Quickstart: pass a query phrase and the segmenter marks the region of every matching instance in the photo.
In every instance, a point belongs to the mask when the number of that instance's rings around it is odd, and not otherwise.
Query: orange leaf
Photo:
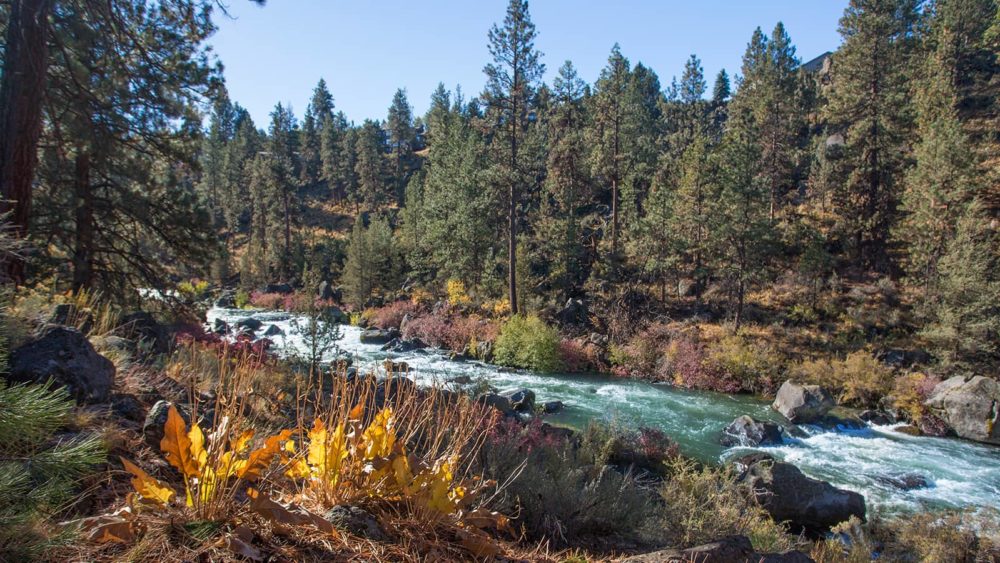
[[[195,477],[199,475],[198,461],[192,456],[191,447],[191,441],[187,433],[186,424],[174,406],[170,405],[167,420],[164,426],[164,436],[160,443],[161,450],[169,463],[179,471],[186,478]]]
[[[281,443],[289,440],[292,434],[292,430],[284,430],[276,435],[266,439],[262,447],[252,452],[249,456],[245,466],[240,469],[237,473],[238,477],[251,481],[258,479],[263,471],[270,465],[273,459],[280,451]]]
[[[348,414],[348,420],[354,421],[359,420],[362,418],[364,411],[364,404],[360,403],[353,408],[352,408]]]
[[[499,545],[489,536],[484,532],[474,529],[463,529],[459,528],[457,531],[461,544],[476,557],[484,558],[498,556],[501,552]]]
[[[126,470],[134,476],[131,482],[136,491],[143,499],[156,502],[161,505],[168,504],[176,493],[163,483],[152,477],[140,468],[124,458],[120,458]]]

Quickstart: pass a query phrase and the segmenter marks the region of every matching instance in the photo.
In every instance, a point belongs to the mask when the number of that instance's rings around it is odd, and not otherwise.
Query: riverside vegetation
[[[529,390],[496,394],[488,381],[418,387],[401,364],[357,365],[337,350],[341,325],[363,325],[362,338],[397,349],[442,348],[458,360],[478,360],[539,373],[596,372],[684,388],[765,397],[787,420],[825,426],[896,422],[909,433],[998,444],[1000,337],[1000,8],[994,0],[850,0],[839,25],[842,45],[803,65],[784,26],[752,31],[737,78],[720,71],[710,92],[696,55],[665,88],[652,68],[630,61],[615,44],[596,82],[587,85],[568,60],[548,85],[527,1],[513,0],[487,35],[486,87],[478,96],[437,87],[426,115],[414,116],[404,89],[395,93],[385,121],[349,122],[321,79],[301,120],[279,103],[265,132],[230,96],[208,43],[223,6],[211,0],[15,0],[0,5],[4,60],[0,84],[0,264],[3,274],[0,359],[0,560],[516,560],[985,561],[1000,559],[1000,518],[988,507],[894,515],[865,510],[864,497],[805,476],[792,464],[756,455],[722,465],[689,459],[661,429],[598,419],[575,431],[547,423]],[[294,355],[278,350],[256,316],[205,328],[205,311],[211,307],[295,315],[291,329],[306,345]],[[741,416],[724,432],[741,444],[783,438],[774,424]],[[816,498],[836,510],[803,514]]]

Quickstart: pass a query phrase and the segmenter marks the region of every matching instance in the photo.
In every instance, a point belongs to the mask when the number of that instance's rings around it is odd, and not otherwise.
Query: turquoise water
[[[661,429],[678,442],[682,452],[701,461],[721,463],[753,450],[742,448],[724,448],[717,443],[721,430],[739,415],[747,414],[761,420],[783,421],[765,402],[752,397],[683,390],[668,386],[604,376],[571,374],[541,374],[524,371],[507,372],[480,362],[454,362],[438,351],[418,351],[394,356],[380,351],[378,346],[359,343],[360,329],[344,325],[339,343],[341,350],[355,357],[358,367],[378,366],[385,357],[408,363],[411,377],[421,384],[442,384],[459,375],[486,379],[490,385],[501,390],[524,387],[535,391],[538,403],[559,400],[567,405],[564,412],[546,417],[549,422],[580,428],[592,419],[617,419],[632,426],[647,426]],[[872,426],[859,430],[828,431],[801,425],[795,433],[799,438],[787,438],[783,445],[757,449],[795,464],[807,475],[862,493],[871,507],[894,513],[933,507],[1000,506],[1000,449],[961,440],[910,436],[898,432],[891,426]],[[289,314],[252,312],[215,308],[208,313],[209,323],[218,318],[231,322],[252,315],[265,323],[258,335],[274,323],[286,333],[274,339],[279,351],[292,352],[302,347]],[[931,487],[903,492],[879,480],[880,476],[919,473],[931,483]]]

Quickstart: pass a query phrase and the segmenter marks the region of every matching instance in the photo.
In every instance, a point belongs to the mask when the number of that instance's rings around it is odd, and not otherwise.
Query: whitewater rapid
[[[340,326],[339,353],[351,355],[359,369],[377,368],[385,358],[408,363],[410,377],[422,385],[445,384],[460,375],[483,381],[498,389],[527,388],[535,392],[538,402],[561,401],[567,406],[562,413],[546,416],[546,421],[582,429],[590,419],[617,420],[632,427],[645,426],[659,429],[678,442],[682,452],[701,461],[722,463],[751,451],[762,451],[797,465],[805,474],[863,494],[870,509],[892,514],[934,508],[1000,507],[1000,448],[954,439],[909,436],[896,431],[897,425],[871,426],[858,430],[839,429],[835,431],[800,425],[797,438],[787,438],[781,446],[754,448],[724,448],[717,443],[722,428],[744,413],[761,420],[782,421],[767,403],[752,397],[683,390],[669,386],[603,376],[572,374],[540,374],[527,371],[507,371],[481,362],[453,361],[442,351],[422,350],[400,354],[381,352],[380,346],[360,343],[361,328]],[[293,316],[286,313],[214,308],[206,313],[209,326],[218,318],[231,324],[252,316],[264,324],[255,334],[261,335],[273,324],[284,334],[270,337],[278,354],[292,354],[304,349],[303,339],[298,335]],[[927,487],[904,491],[886,481],[905,475],[918,475],[928,481]]]

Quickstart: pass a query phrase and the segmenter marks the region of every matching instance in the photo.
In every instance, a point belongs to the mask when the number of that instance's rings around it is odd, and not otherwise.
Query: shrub
[[[755,499],[751,490],[739,483],[731,468],[723,467],[700,466],[691,460],[675,457],[669,463],[668,476],[661,487],[660,494],[664,504],[663,527],[668,543],[682,547],[687,547],[706,543],[728,535],[746,535],[756,549],[763,552],[777,552],[786,551],[794,547],[792,538],[780,524],[774,522]]]
[[[784,359],[769,345],[757,342],[752,342],[741,336],[730,335],[708,345],[706,350],[705,369],[714,375],[721,385],[727,389],[736,388],[741,391],[756,393],[769,393],[776,389],[781,375]]]
[[[246,308],[249,303],[250,305],[250,295],[245,290],[241,289],[236,292],[234,299],[234,303],[237,308],[241,309]]]
[[[928,413],[924,403],[929,397],[936,385],[940,383],[940,379],[935,376],[918,373],[909,373],[895,379],[892,392],[893,404],[895,408],[905,413],[910,420],[919,425],[922,420]]]
[[[420,305],[412,301],[404,301],[400,300],[389,304],[374,310],[370,316],[370,321],[372,325],[382,329],[399,328],[402,321],[406,315],[410,315],[412,320],[421,309]]]
[[[880,399],[892,391],[894,383],[893,373],[891,369],[876,359],[870,352],[862,350],[850,353],[844,360],[832,360],[824,359],[812,360],[801,363],[792,370],[792,378],[829,387],[839,393],[839,402],[859,407],[875,407]]]
[[[178,292],[185,298],[191,300],[198,300],[204,298],[207,294],[209,285],[208,281],[192,279],[194,280],[184,281],[180,282],[177,287]]]
[[[249,302],[252,306],[263,309],[276,310],[283,309],[285,304],[286,295],[279,293],[268,293],[257,291],[253,291],[250,296]]]
[[[446,283],[446,291],[448,302],[451,306],[468,306],[472,301],[467,292],[465,284],[461,280],[453,279],[449,279]]]
[[[559,354],[561,363],[564,369],[569,372],[582,372],[595,367],[589,354],[586,345],[577,340],[569,339],[562,339],[559,343]]]
[[[543,424],[535,422],[523,426],[515,422],[504,422],[491,432],[478,458],[478,468],[487,476],[507,483],[494,503],[494,508],[504,513],[517,514],[516,520],[530,539],[547,539],[560,546],[581,538],[605,538],[613,535],[642,540],[645,526],[656,521],[657,508],[652,496],[639,480],[630,472],[623,473],[607,465],[594,464],[593,458],[575,445],[573,440],[547,432]]]
[[[504,323],[494,346],[494,358],[498,364],[544,372],[554,372],[561,368],[559,349],[560,338],[556,329],[547,325],[535,315],[529,316],[514,316]]]
[[[672,339],[676,336],[676,332],[665,325],[660,323],[654,323],[633,336],[624,346],[612,346],[612,361],[614,372],[619,375],[657,379],[657,372],[665,351]]]
[[[403,334],[404,338],[419,338],[430,345],[444,348],[458,352],[475,351],[469,349],[479,342],[493,342],[497,337],[498,329],[496,323],[474,317],[465,317],[438,312],[416,317],[407,323]]]

